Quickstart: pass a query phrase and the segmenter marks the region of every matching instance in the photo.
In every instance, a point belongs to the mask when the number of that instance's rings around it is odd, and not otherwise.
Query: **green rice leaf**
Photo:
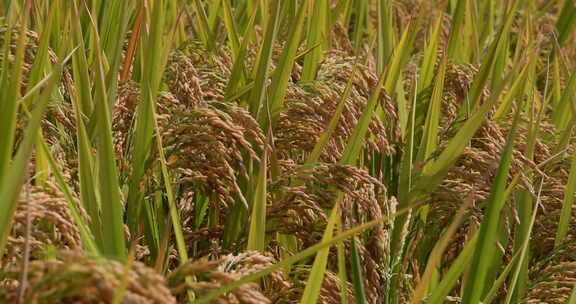
[[[502,101],[496,111],[494,115],[494,120],[499,120],[504,119],[509,112],[512,106],[513,101],[523,90],[526,85],[526,81],[530,67],[529,65],[526,65],[524,69],[520,73],[520,74],[515,80],[512,84],[510,89],[504,96]]]
[[[463,34],[463,30],[465,19],[465,15],[467,11],[468,0],[457,0],[457,4],[453,13],[452,19],[452,23],[447,49],[447,56],[451,59],[458,61],[460,60],[461,56],[460,56],[463,51],[462,48],[462,42],[465,41]]]
[[[446,230],[438,242],[434,246],[429,256],[422,278],[416,287],[410,303],[421,303],[430,289],[431,279],[434,272],[440,264],[444,252],[448,246],[450,241],[453,237],[464,219],[466,213],[472,202],[472,200],[468,200],[459,208],[450,225]]]
[[[378,14],[378,22],[377,26],[378,38],[378,48],[377,54],[378,72],[382,72],[385,68],[387,62],[391,55],[392,51],[394,48],[395,38],[396,34],[394,30],[393,22],[392,5],[392,1],[384,0],[378,0],[377,4]]]
[[[444,89],[444,81],[447,63],[447,58],[444,57],[436,73],[436,78],[430,101],[425,123],[424,128],[424,133],[422,137],[421,146],[419,150],[422,154],[418,159],[423,160],[427,160],[437,148],[438,135],[441,110],[442,97]]]
[[[239,57],[240,41],[236,25],[234,19],[232,15],[232,11],[229,0],[221,0],[223,9],[223,19],[226,30],[228,35],[228,40],[230,44],[231,53],[233,58],[242,58],[244,57]],[[248,25],[248,29],[252,28]]]
[[[515,265],[517,264],[519,259],[521,255],[521,251],[517,251],[514,255],[504,269],[500,273],[498,277],[494,282],[491,287],[486,294],[482,302],[483,304],[487,304],[492,303],[498,294],[499,291],[506,281],[507,278],[510,273]]]
[[[317,303],[326,269],[330,247],[326,247],[318,251],[311,270],[302,296],[300,300],[300,304],[313,304]],[[334,229],[340,215],[339,208],[339,204],[344,195],[339,194],[335,205],[332,210],[325,230],[322,238],[322,242],[329,242],[333,237]]]
[[[442,23],[443,15],[442,13],[439,13],[434,27],[430,30],[430,37],[424,50],[422,59],[420,67],[420,76],[418,92],[419,93],[424,89],[431,85],[433,80],[434,76],[433,72],[436,61],[438,49],[438,42]]]
[[[368,127],[376,109],[385,80],[385,72],[382,72],[379,77],[378,81],[370,95],[366,105],[358,122],[348,140],[341,158],[340,163],[346,165],[354,165],[360,153]]]
[[[341,304],[348,304],[347,272],[345,251],[344,242],[339,242],[336,244],[337,254],[338,270],[338,274],[340,282],[340,292]],[[338,234],[342,234],[342,222],[340,218],[337,224]]]
[[[555,107],[552,117],[554,123],[559,131],[566,130],[570,121],[571,117],[574,117],[570,107],[574,101],[574,97],[576,93],[576,72],[573,72],[569,79],[558,103],[557,107]]]
[[[142,200],[141,181],[144,175],[146,163],[151,150],[154,131],[154,122],[153,115],[155,107],[156,99],[160,84],[163,67],[163,61],[165,56],[163,36],[165,17],[165,9],[163,0],[155,1],[153,8],[149,8],[153,14],[150,21],[151,25],[151,30],[143,42],[146,51],[142,53],[147,63],[144,68],[141,83],[141,102],[137,105],[136,112],[136,118],[134,136],[134,147],[132,155],[132,175],[130,176],[127,203],[128,226],[132,232],[136,232],[140,217],[140,213]]]
[[[352,237],[350,241],[350,252],[351,254],[350,258],[351,262],[352,282],[353,289],[354,293],[354,298],[356,303],[366,303],[366,297],[364,289],[364,281],[363,283],[364,278],[362,274],[361,268],[360,259],[356,243],[356,237]]]
[[[558,42],[560,46],[563,46],[571,34],[573,29],[576,24],[576,4],[571,0],[565,0],[556,24],[556,29],[558,33]]]
[[[492,43],[489,48],[486,56],[484,56],[479,70],[474,79],[469,90],[466,98],[470,109],[475,109],[479,104],[485,86],[492,72],[496,67],[499,56],[507,47],[506,42],[515,16],[523,1],[519,0],[514,0],[507,14],[503,24],[497,36]],[[501,61],[499,64],[503,64]]]
[[[572,289],[572,290],[571,294],[566,303],[569,304],[576,304],[576,287],[575,285]]]
[[[491,94],[489,99],[473,114],[470,117],[458,130],[455,136],[447,143],[445,147],[438,156],[428,161],[421,174],[417,179],[414,186],[410,194],[409,201],[412,202],[422,195],[433,191],[435,186],[441,181],[447,173],[449,169],[454,163],[464,150],[473,136],[481,125],[487,113],[496,103],[505,86],[518,69],[520,65],[516,65],[499,85],[499,87]]]
[[[567,183],[564,189],[564,194],[560,216],[556,233],[555,242],[555,247],[558,247],[562,245],[570,228],[570,222],[572,218],[572,207],[574,200],[574,195],[576,191],[576,153],[572,157],[568,179]]]
[[[303,82],[311,81],[315,79],[317,70],[323,55],[323,45],[327,35],[327,22],[329,9],[327,0],[316,0],[308,3],[313,6],[313,10],[309,24],[307,36],[307,47],[310,48],[316,45],[305,57],[300,81]]]
[[[520,251],[518,251],[519,255],[518,262],[514,266],[514,270],[512,279],[509,284],[509,289],[506,296],[505,303],[507,304],[511,303],[513,295],[516,293],[516,288],[522,288],[522,286],[518,286],[519,279],[523,269],[523,266],[528,258],[528,253],[530,240],[530,236],[535,223],[538,209],[540,203],[542,187],[544,181],[542,180],[540,184],[540,188],[537,196],[535,205],[536,205],[533,209],[532,216],[525,236]]]
[[[505,192],[508,173],[512,159],[512,153],[520,114],[519,110],[515,116],[511,129],[509,132],[506,145],[503,150],[500,162],[488,202],[488,207],[486,214],[480,227],[478,243],[471,265],[470,273],[472,274],[465,283],[464,290],[463,301],[467,303],[479,303],[483,295],[487,275],[493,261],[494,249],[496,241],[501,212],[506,200]]]
[[[249,109],[252,116],[258,118],[266,96],[266,82],[268,78],[268,72],[272,58],[272,52],[275,41],[280,19],[280,12],[281,6],[279,1],[273,1],[271,11],[272,13],[267,23],[265,35],[258,53],[256,64],[253,71],[254,81],[254,86],[251,92],[249,100],[250,102]]]
[[[28,1],[20,21],[20,25],[19,29],[20,33],[17,38],[15,54],[10,54],[14,56],[14,61],[10,69],[9,66],[10,39],[12,32],[12,24],[9,25],[4,41],[6,41],[5,52],[3,62],[3,74],[1,86],[2,90],[1,94],[2,102],[0,106],[0,135],[0,186],[4,183],[5,179],[8,175],[8,170],[13,151],[18,106],[17,102],[20,96],[20,91],[24,68],[24,58],[27,41],[26,31],[28,22],[28,16],[30,9],[30,3]]]
[[[195,22],[196,26],[196,31],[198,36],[203,43],[206,49],[211,49],[210,32],[209,21],[201,1],[199,0],[192,0],[192,7],[194,12],[196,16]]]
[[[76,127],[80,195],[80,200],[90,219],[90,228],[101,251],[104,246],[103,242],[101,214],[101,208],[100,203],[97,198],[98,186],[94,173],[94,161],[92,155],[92,146],[85,125],[84,118],[92,112],[83,112],[92,110],[93,102],[91,94],[91,85],[89,79],[89,69],[84,52],[80,51],[74,54],[72,58],[72,64],[74,79],[74,93],[71,99],[76,119],[75,123]],[[73,35],[72,41],[79,46],[84,46],[83,41],[76,4],[74,2],[72,10],[72,21],[76,21],[75,26],[71,27]]]
[[[238,87],[242,85],[245,78],[245,74],[247,74],[245,70],[245,63],[244,59],[248,51],[248,44],[250,41],[250,37],[253,30],[253,26],[256,19],[257,10],[255,10],[250,17],[247,27],[246,33],[244,33],[243,39],[239,47],[238,53],[234,58],[234,62],[229,80],[228,81],[225,92],[225,98],[228,100],[233,100],[237,98],[233,95],[238,91]],[[253,85],[249,87],[250,91],[253,87]]]
[[[478,233],[475,233],[465,245],[463,249],[445,274],[440,282],[435,288],[427,299],[426,303],[431,304],[438,304],[445,303],[446,298],[454,287],[460,277],[469,265],[475,251],[478,239]]]
[[[303,30],[306,13],[310,0],[307,0],[301,3],[295,20],[291,27],[286,44],[278,63],[271,81],[269,92],[270,108],[271,117],[270,118],[265,115],[260,115],[259,120],[263,130],[267,130],[269,120],[271,120],[273,128],[278,119],[283,106],[288,84],[296,57]]]
[[[314,163],[318,161],[323,150],[327,144],[337,127],[339,122],[347,100],[349,98],[356,73],[356,64],[352,70],[352,76],[351,74],[344,90],[334,113],[330,121],[328,126],[325,130],[321,135],[319,139],[316,143],[305,164],[310,164]]]
[[[264,151],[260,165],[259,173],[253,200],[251,218],[248,237],[247,250],[256,250],[260,252],[265,252],[266,224],[266,213],[267,191],[267,172],[268,168],[267,163],[267,152]]]
[[[120,190],[112,137],[110,111],[108,105],[108,97],[106,92],[103,61],[102,60],[100,50],[95,51],[96,68],[95,75],[95,110],[98,120],[96,125],[99,136],[97,143],[97,152],[96,152],[102,212],[102,230],[104,235],[102,252],[105,256],[123,261],[126,259],[126,249],[124,235],[123,217],[124,213],[120,197]]]

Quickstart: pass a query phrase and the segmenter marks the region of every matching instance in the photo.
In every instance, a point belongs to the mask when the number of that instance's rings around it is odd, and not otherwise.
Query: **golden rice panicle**
[[[74,130],[74,122],[70,104],[68,103],[70,86],[71,76],[68,70],[64,70],[61,83],[58,87],[58,94],[54,94],[57,98],[49,104],[46,112],[46,116],[42,123],[42,130],[47,142],[54,145],[58,144],[61,139],[59,127],[63,130]],[[26,44],[24,51],[24,55],[20,93],[21,96],[25,96],[29,92],[28,81],[33,65],[37,55],[39,40],[38,34],[30,30],[25,30]],[[28,118],[22,107],[18,111],[15,131],[15,146],[18,146],[22,138],[24,129],[28,122]],[[19,28],[13,28],[11,33],[8,60],[10,68],[14,62],[18,39],[21,33]],[[8,29],[6,25],[0,25],[0,49],[3,49],[5,36]],[[51,64],[56,63],[56,56],[52,49],[48,49],[48,59]],[[5,61],[4,52],[0,52],[0,64]],[[7,77],[12,77],[12,73],[7,73]]]
[[[168,88],[168,92],[159,92],[156,112],[160,115],[173,113],[177,109],[183,111],[192,110],[197,107],[204,106],[208,100],[222,100],[225,87],[230,73],[231,61],[225,49],[215,52],[207,52],[198,41],[190,40],[182,49],[172,52],[168,58],[164,79]],[[112,120],[114,129],[116,133],[113,139],[122,138],[118,144],[122,144],[132,126],[136,107],[140,101],[141,93],[137,83],[130,81],[119,84],[117,103]],[[117,152],[122,150],[117,147]]]
[[[30,262],[28,276],[28,286],[24,295],[25,303],[50,303],[109,304],[113,303],[114,296],[123,287],[124,279],[128,279],[122,303],[143,304],[173,304],[177,302],[166,286],[164,277],[139,262],[133,262],[128,272],[125,265],[112,260],[89,258],[76,251],[58,252],[56,259],[39,260]],[[20,276],[21,267],[15,267],[8,270],[2,277],[5,288],[0,288],[0,300],[7,301],[16,301],[19,288],[17,281]]]
[[[178,268],[168,276],[169,285],[174,295],[179,298],[183,298],[188,290],[194,291],[196,295],[201,296],[228,283],[235,281],[246,275],[257,272],[271,266],[274,262],[273,258],[254,251],[247,251],[235,255],[233,254],[227,255],[215,260],[202,259],[186,263]],[[248,283],[243,285],[227,294],[222,296],[216,300],[217,303],[228,304],[236,303],[243,304],[277,303],[271,300],[277,296],[280,291],[289,288],[290,284],[285,278],[281,271],[276,271],[265,277],[263,285],[265,286],[264,291],[259,287],[257,283]],[[190,284],[185,282],[185,277],[191,275],[195,276],[198,280]]]
[[[319,138],[326,129],[336,110],[347,83],[353,72],[356,57],[350,57],[340,51],[331,51],[325,54],[325,59],[319,68],[317,80],[310,83],[298,84],[292,84],[288,87],[285,106],[279,117],[278,125],[275,132],[277,148],[282,158],[289,158],[302,159],[302,153],[311,152]],[[364,66],[360,65],[356,73],[350,95],[345,101],[344,108],[335,131],[321,157],[323,161],[335,163],[339,160],[349,137],[352,133],[367,103],[371,91],[377,80],[372,70]],[[378,152],[389,155],[393,152],[392,142],[398,141],[397,116],[396,111],[389,98],[383,93],[380,97],[380,105],[386,114],[386,119],[382,119],[375,114],[369,126],[369,132],[365,140],[365,149],[370,152]]]
[[[117,156],[121,159],[127,156],[125,150],[127,146],[128,137],[133,126],[136,108],[140,100],[140,91],[138,86],[135,82],[129,81],[119,85],[118,89],[117,100],[112,113],[112,133],[114,148]]]
[[[31,186],[29,196],[29,198],[26,189],[22,192],[14,218],[11,232],[8,238],[6,254],[2,258],[2,264],[5,265],[20,261],[24,254],[25,244],[28,243],[31,249],[31,259],[40,258],[44,250],[52,247],[64,249],[81,249],[80,234],[78,228],[73,219],[69,210],[68,203],[59,189],[55,186],[49,183],[44,186]],[[26,239],[27,223],[27,217],[30,216],[30,238]],[[76,206],[82,211],[84,210],[78,205]]]
[[[336,199],[337,191],[341,191],[345,194],[343,204],[347,207],[343,214],[346,225],[354,223],[354,217],[351,213],[350,206],[359,207],[359,212],[369,217],[377,217],[381,212],[381,206],[386,204],[382,195],[384,188],[380,182],[368,175],[366,171],[350,166],[323,163],[312,166],[306,166],[288,165],[285,172],[270,186],[268,217],[279,222],[277,228],[286,233],[296,233],[304,243],[310,245],[318,241],[318,232],[322,232],[327,219],[325,211],[332,208]],[[300,181],[302,183],[297,186],[296,181]]]
[[[25,94],[27,87],[28,77],[31,71],[34,60],[36,56],[39,41],[37,32],[27,30],[25,31],[26,39],[26,46],[24,51],[23,73],[21,83],[21,93]],[[8,59],[11,65],[15,61],[14,55],[16,52],[17,46],[17,42],[21,33],[19,28],[13,28],[11,34],[9,52],[10,50],[10,55]],[[0,27],[0,48],[4,48],[4,40],[8,27],[4,25]],[[0,62],[4,62],[4,52],[0,52]],[[53,59],[55,56],[53,52],[49,51],[49,54]]]
[[[129,163],[130,150],[129,152],[131,137],[135,122],[137,107],[141,100],[141,91],[139,85],[132,81],[127,81],[119,85],[118,92],[118,97],[112,115],[112,129],[114,149],[120,161],[124,160]],[[158,93],[155,109],[160,125],[166,115],[170,116],[175,110],[184,111],[189,108],[188,100],[182,100],[178,98],[170,92],[162,91]],[[128,169],[126,166],[124,169]]]
[[[215,102],[211,102],[204,106],[199,107],[186,111],[175,111],[169,114],[161,115],[159,121],[169,166],[177,174],[178,180],[184,192],[192,191],[200,194],[209,199],[213,208],[222,209],[230,206],[242,193],[238,184],[238,176],[247,176],[245,161],[249,159],[258,160],[258,155],[264,148],[264,136],[257,123],[246,110],[234,105]]]
[[[238,176],[247,176],[245,161],[249,159],[258,160],[258,155],[264,148],[264,136],[258,124],[245,109],[235,105],[212,100],[195,103],[187,99],[183,100],[168,92],[161,92],[158,97],[156,110],[159,129],[166,155],[168,168],[172,170],[173,179],[182,187],[182,199],[180,199],[181,219],[187,232],[186,239],[192,240],[200,236],[219,236],[218,229],[207,231],[190,231],[186,225],[193,222],[194,194],[201,195],[208,199],[212,207],[224,210],[242,194],[238,182]],[[125,169],[129,170],[130,153],[126,149],[130,147],[129,142],[135,118],[136,107],[140,99],[140,90],[136,84],[130,82],[120,85],[117,105],[114,113],[113,126],[115,150],[117,154],[123,156],[120,160]]]
[[[28,78],[35,60],[36,60],[40,40],[37,32],[28,29],[24,32],[26,35],[26,43],[24,51],[23,72],[21,85],[22,95],[24,95],[28,89]],[[17,42],[21,33],[20,27],[12,28],[9,50],[10,54],[8,58],[10,64],[14,63],[15,57],[14,57],[17,47]],[[4,48],[4,40],[8,27],[5,25],[0,25],[0,48]],[[55,64],[57,60],[57,56],[50,47],[47,51],[49,63]],[[63,82],[71,80],[71,76],[68,70],[64,70],[63,75]],[[66,98],[68,95],[68,87],[60,86],[61,92]],[[4,62],[4,53],[0,51],[0,62]]]
[[[458,64],[449,62],[447,67],[446,72],[441,113],[441,120],[440,124],[442,132],[440,136],[443,140],[450,138],[457,129],[450,129],[455,125],[459,124],[461,117],[458,117],[459,112],[468,113],[467,107],[469,106],[467,102],[467,96],[473,80],[478,71],[477,66],[470,64]],[[487,99],[490,93],[486,88],[481,92],[480,103]]]
[[[281,304],[294,304],[299,303],[305,288],[305,281],[306,283],[310,272],[310,268],[306,266],[297,266],[292,270],[291,275],[294,279],[291,287],[280,291],[276,302],[274,303]],[[326,304],[341,303],[341,291],[340,291],[342,284],[337,274],[331,271],[327,270],[323,279],[317,303],[322,304]],[[354,303],[352,285],[347,281],[345,284],[349,303]]]
[[[533,245],[533,255],[536,260],[546,260],[550,254],[556,254],[554,249],[555,245],[556,233],[559,221],[567,178],[567,171],[559,169],[559,173],[565,176],[564,178],[550,177],[546,178],[543,185],[541,201],[542,206],[536,219],[532,236],[534,240]],[[576,239],[576,234],[573,228],[569,229],[565,240],[561,246],[570,246]],[[570,221],[570,227],[575,227],[576,223],[576,207],[572,206]],[[569,255],[563,254],[563,261],[569,260]]]
[[[344,192],[344,198],[341,204],[341,218],[345,227],[353,227],[371,220],[381,218],[389,211],[391,202],[385,199],[385,190],[383,185],[364,170],[355,167],[331,164],[320,164],[313,167],[302,166],[288,169],[278,181],[271,185],[270,191],[277,195],[269,195],[268,219],[273,231],[295,235],[303,247],[307,247],[319,242],[326,225],[328,216],[327,211],[333,208],[338,191]],[[389,240],[388,231],[384,225],[379,225],[361,237],[356,243],[362,265],[367,297],[371,299],[378,299],[385,279],[382,268],[388,255],[388,245]],[[301,181],[303,185],[294,185],[289,181]]]
[[[532,279],[530,291],[528,291],[526,303],[534,304],[538,303],[561,304],[566,303],[576,283],[576,262],[572,261],[562,262],[550,263],[542,269],[538,268],[531,272]]]
[[[506,129],[487,117],[473,136],[469,144],[449,170],[442,183],[429,195],[428,200],[430,207],[426,222],[421,246],[428,246],[436,242],[443,231],[452,221],[455,214],[464,202],[471,201],[471,206],[463,223],[458,229],[451,242],[443,258],[443,265],[449,267],[462,249],[464,244],[471,237],[470,233],[478,228],[483,218],[483,210],[479,205],[488,199],[498,167],[500,156],[506,141]],[[474,66],[449,63],[447,68],[441,110],[439,144],[440,148],[451,139],[457,131],[461,122],[459,116],[464,109],[466,96],[474,76],[477,71]],[[516,146],[510,177],[523,166],[520,152]],[[511,236],[511,219],[507,217],[506,224],[507,233]],[[489,92],[485,89],[481,98],[481,102],[487,98]],[[513,212],[510,204],[506,209],[509,215]],[[500,250],[506,250],[501,245]]]
[[[193,60],[184,53],[180,51],[176,51],[171,54],[166,67],[165,78],[166,83],[170,91],[184,104],[189,107],[194,107],[204,103],[204,95],[201,84],[201,80],[198,72],[195,67]]]
[[[172,58],[173,62],[177,65],[166,70],[166,77],[173,93],[180,97],[180,92],[188,91],[188,86],[194,91],[199,87],[202,100],[212,100],[223,101],[224,97],[224,92],[228,82],[233,64],[230,52],[225,46],[219,46],[216,50],[210,51],[205,50],[204,46],[199,41],[191,40],[180,50],[183,54],[176,54]],[[191,83],[187,83],[183,86],[175,76],[190,77]],[[180,74],[171,75],[176,69]],[[194,97],[193,100],[199,100]],[[195,73],[196,77],[192,77]]]
[[[329,43],[332,49],[340,51],[350,55],[354,54],[355,50],[348,36],[347,29],[340,23],[336,23],[332,29],[329,33],[328,40],[329,38]]]

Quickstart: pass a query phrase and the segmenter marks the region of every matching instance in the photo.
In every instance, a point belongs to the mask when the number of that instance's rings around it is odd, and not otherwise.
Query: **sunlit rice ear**
[[[173,271],[168,277],[168,284],[173,294],[180,298],[184,299],[187,291],[194,291],[197,295],[201,296],[209,292],[246,275],[268,267],[274,263],[274,259],[269,256],[263,254],[255,251],[249,251],[236,254],[230,254],[214,260],[199,259],[193,262],[186,263]],[[264,288],[259,287],[257,283],[250,283],[243,285],[229,294],[218,298],[218,303],[230,304],[235,303],[248,304],[271,303],[279,303],[276,301],[283,301],[284,291],[288,290],[291,286],[282,272],[278,271],[270,274],[264,278]],[[199,280],[191,284],[187,284],[184,280],[185,276],[195,275]]]
[[[325,228],[328,218],[327,210],[332,208],[336,199],[337,191],[342,191],[344,195],[340,217],[346,227],[353,227],[371,219],[380,218],[386,215],[393,208],[391,200],[385,200],[383,195],[386,190],[382,184],[372,177],[364,170],[349,166],[325,164],[310,167],[303,166],[290,168],[276,183],[272,184],[269,190],[278,194],[270,196],[268,219],[275,231],[296,236],[304,248],[319,241]],[[378,287],[386,281],[379,265],[385,263],[388,256],[388,247],[389,237],[387,228],[383,225],[372,230],[356,244],[361,258],[365,282],[366,294],[374,299],[382,296]],[[304,185],[298,186],[289,184],[290,180],[301,180]],[[356,217],[355,209],[360,214],[360,218]]]
[[[133,262],[130,268],[126,272],[126,266],[115,261],[85,256],[78,251],[61,251],[56,253],[55,258],[35,261],[29,263],[28,283],[29,285],[24,294],[25,301],[37,301],[49,303],[113,303],[115,295],[120,289],[125,279],[127,280],[123,300],[135,303],[173,304],[177,302],[166,286],[164,277],[139,262]],[[19,288],[18,284],[20,267],[8,268],[5,273],[0,276],[0,300],[8,302],[17,300]]]
[[[302,152],[311,152],[319,138],[326,129],[331,119],[335,115],[337,106],[344,91],[347,82],[353,72],[355,62],[359,59],[346,55],[344,51],[334,50],[326,53],[324,61],[320,64],[316,81],[300,84],[289,84],[284,108],[280,115],[276,135],[276,143],[282,158],[291,158],[300,159]],[[321,156],[322,161],[336,163],[340,159],[346,143],[358,121],[367,102],[371,86],[375,85],[376,76],[368,67],[361,65],[357,67],[349,98],[345,100],[344,108],[335,130]],[[386,114],[386,119],[374,115],[364,144],[367,152],[388,155],[393,154],[394,148],[392,143],[398,140],[395,122],[397,118],[396,110],[389,97],[383,94],[379,101]]]
[[[31,247],[31,255],[33,259],[41,258],[44,250],[48,250],[51,248],[57,248],[75,250],[81,250],[80,235],[68,208],[68,204],[60,190],[54,185],[48,184],[44,186],[31,186],[29,197],[26,190],[22,193],[14,219],[14,223],[8,241],[6,254],[2,258],[2,263],[4,266],[16,263],[21,263],[25,248],[27,242]],[[27,216],[30,216],[30,239],[26,239],[27,221]],[[76,205],[79,210],[83,210],[80,205]]]

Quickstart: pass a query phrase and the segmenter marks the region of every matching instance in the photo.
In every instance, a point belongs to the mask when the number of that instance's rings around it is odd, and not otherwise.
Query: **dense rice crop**
[[[573,205],[576,187],[576,7],[574,0],[186,0],[1,0],[0,5],[0,303],[433,303],[576,303],[576,209]]]

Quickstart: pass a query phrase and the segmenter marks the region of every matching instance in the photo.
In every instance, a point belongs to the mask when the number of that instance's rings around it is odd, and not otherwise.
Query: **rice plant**
[[[413,0],[124,0],[1,0],[0,5],[0,303],[326,303],[475,303],[576,303],[576,208],[574,204],[576,185],[576,3],[572,0],[457,0],[435,1]]]

